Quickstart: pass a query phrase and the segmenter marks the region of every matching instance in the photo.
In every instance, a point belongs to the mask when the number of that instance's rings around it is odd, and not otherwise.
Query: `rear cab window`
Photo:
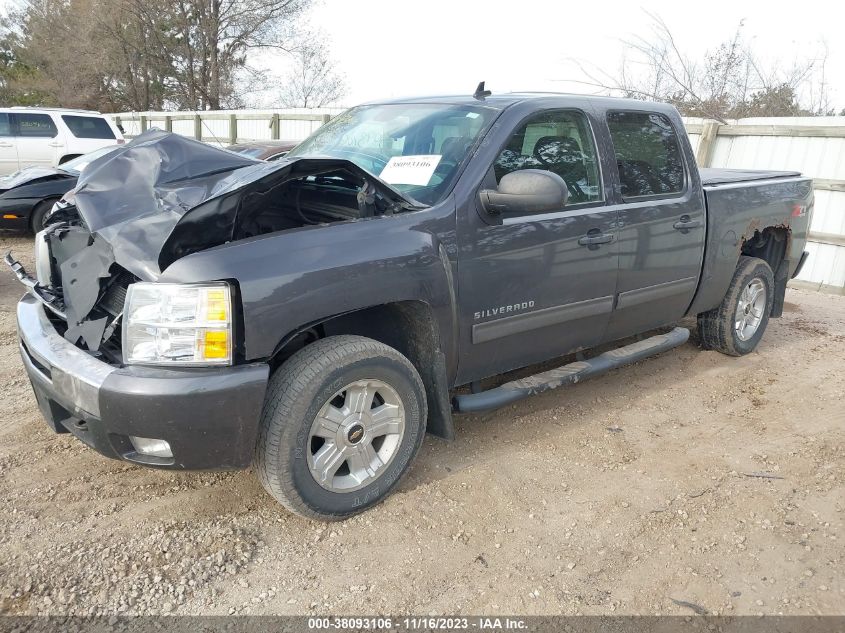
[[[626,199],[650,197],[672,197],[683,193],[685,189],[685,172],[684,161],[676,131],[667,117],[661,114],[646,112],[617,112],[607,113],[607,122],[614,148],[616,161],[619,173],[622,197]]]
[[[18,137],[39,137],[52,138],[58,136],[58,129],[50,116],[46,114],[26,113],[14,113]]]
[[[113,131],[105,119],[98,117],[71,115],[62,115],[62,119],[74,136],[78,138],[95,139],[115,139],[116,137]]]

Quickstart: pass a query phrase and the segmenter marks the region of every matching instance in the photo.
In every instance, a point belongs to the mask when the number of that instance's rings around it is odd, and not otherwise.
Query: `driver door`
[[[458,383],[464,383],[597,345],[603,338],[612,311],[618,272],[616,209],[607,205],[590,116],[582,110],[562,109],[537,113],[519,124],[502,147],[481,188],[495,188],[505,174],[522,169],[545,169],[562,176],[569,190],[569,200],[561,209],[539,215],[505,216],[498,221],[487,216],[476,197],[459,215],[458,232],[459,245],[458,282],[461,311],[461,355],[458,371]]]

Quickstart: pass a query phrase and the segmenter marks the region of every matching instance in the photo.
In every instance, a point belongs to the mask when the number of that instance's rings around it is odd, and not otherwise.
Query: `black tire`
[[[297,352],[273,374],[268,385],[256,449],[254,467],[264,488],[287,509],[304,517],[327,521],[340,520],[363,511],[384,499],[396,485],[408,468],[422,443],[426,428],[427,409],[424,385],[417,371],[407,358],[391,347],[365,337],[344,335],[322,339]],[[322,487],[311,473],[308,460],[313,445],[309,439],[312,424],[323,406],[348,384],[363,380],[377,380],[389,385],[401,399],[405,414],[404,431],[392,458],[373,482],[352,492],[336,492]]]
[[[57,199],[45,199],[36,205],[30,215],[30,229],[33,234],[41,231],[44,227],[44,221],[47,215],[51,210]]]
[[[58,164],[60,165],[70,161],[77,158],[82,155],[80,154],[70,154],[72,155],[67,155],[62,157],[59,161]]]
[[[700,340],[704,348],[718,351],[727,355],[738,356],[748,354],[756,348],[764,333],[768,323],[774,299],[775,286],[773,273],[767,262],[758,258],[742,256],[739,262],[727,292],[721,304],[712,310],[698,315],[698,328]],[[766,299],[761,321],[753,335],[743,341],[739,335],[735,326],[735,317],[742,292],[755,280],[759,280],[765,288]]]

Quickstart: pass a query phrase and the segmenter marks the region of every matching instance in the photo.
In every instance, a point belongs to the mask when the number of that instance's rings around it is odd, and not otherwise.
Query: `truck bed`
[[[699,289],[689,313],[696,314],[711,309],[719,304],[728,289],[743,243],[753,239],[767,227],[785,228],[790,232],[785,254],[787,270],[775,271],[783,283],[792,276],[801,258],[806,242],[813,198],[812,180],[796,172],[717,169],[704,168],[700,170],[707,208],[708,220],[707,240]]]
[[[800,172],[786,171],[746,170],[714,168],[702,168],[699,170],[703,186],[716,186],[722,184],[729,184],[754,181],[794,177],[801,176]]]

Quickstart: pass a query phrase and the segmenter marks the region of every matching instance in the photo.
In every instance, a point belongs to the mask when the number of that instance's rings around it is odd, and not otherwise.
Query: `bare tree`
[[[36,102],[79,107],[149,109],[167,108],[216,109],[240,103],[235,88],[238,75],[244,71],[248,56],[261,49],[293,50],[301,16],[312,0],[23,0],[19,9],[6,24],[0,24],[0,93],[15,84],[15,95],[38,95]]]
[[[279,92],[280,101],[284,107],[297,108],[315,108],[335,104],[348,93],[348,88],[344,77],[336,70],[326,47],[321,44],[308,44],[293,52],[295,67],[284,77],[282,87]]]
[[[683,114],[721,120],[753,116],[788,116],[831,113],[824,73],[826,55],[798,60],[787,66],[777,63],[767,66],[761,63],[743,36],[744,23],[740,21],[732,37],[696,59],[684,53],[668,25],[659,16],[649,13],[652,34],[623,41],[625,52],[618,71],[613,73],[575,61],[588,81],[580,82],[603,91],[620,94],[631,98],[660,100],[674,104]],[[806,93],[807,107],[802,107],[798,100]]]
[[[163,4],[146,0],[124,0],[130,3],[137,20],[146,26],[146,30],[154,40],[155,54],[162,60],[169,60],[173,67],[173,80],[170,85],[171,98],[177,107],[196,109],[218,109],[232,104],[237,73],[245,68],[248,54],[262,48],[290,51],[293,47],[298,20],[309,5],[310,0],[173,0]]]

